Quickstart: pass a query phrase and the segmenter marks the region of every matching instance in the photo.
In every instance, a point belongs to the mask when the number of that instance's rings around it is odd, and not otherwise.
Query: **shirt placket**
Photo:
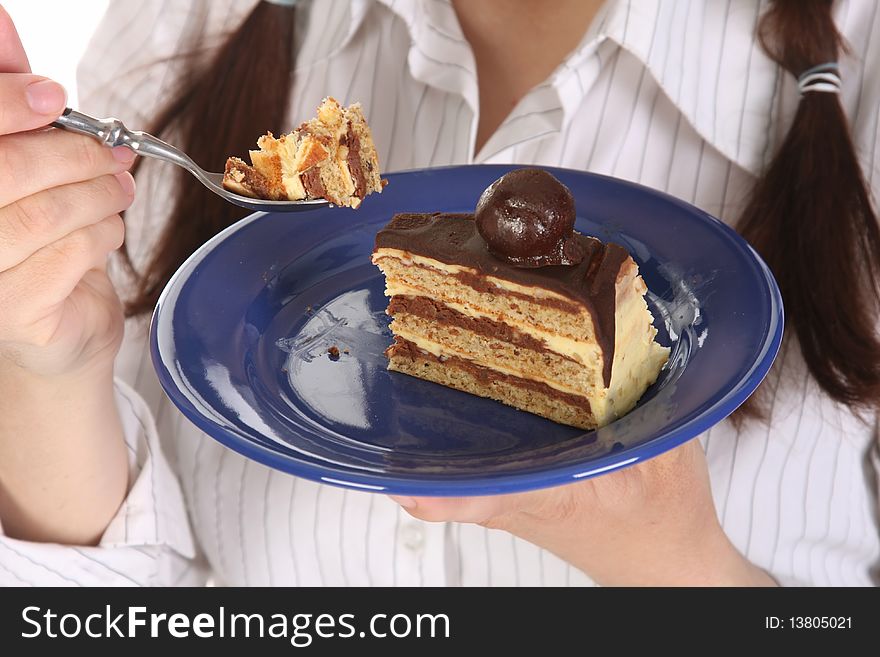
[[[426,523],[408,517],[400,523],[397,534],[397,555],[398,585],[405,586],[447,586],[455,584],[450,580],[445,559],[447,538],[444,523]]]

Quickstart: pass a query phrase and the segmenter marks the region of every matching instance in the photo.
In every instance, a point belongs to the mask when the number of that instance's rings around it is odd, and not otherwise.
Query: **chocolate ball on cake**
[[[511,171],[494,182],[483,192],[476,206],[475,217],[478,231],[495,257],[518,267],[541,267],[551,265],[575,265],[583,259],[584,251],[574,237],[575,205],[571,192],[551,174],[541,169],[527,168]]]

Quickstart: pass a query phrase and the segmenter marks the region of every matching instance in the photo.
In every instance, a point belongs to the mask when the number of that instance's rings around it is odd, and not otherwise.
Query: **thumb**
[[[44,77],[23,73],[0,73],[0,135],[16,133],[43,127],[51,123],[64,111],[67,97],[64,88],[59,84]]]
[[[25,131],[46,126],[59,116],[66,106],[66,93],[60,85],[41,77],[31,75],[29,63],[12,19],[6,10],[0,5],[0,135]]]
[[[389,496],[415,518],[430,522],[460,522],[484,524],[506,514],[513,513],[531,508],[536,501],[548,495],[547,491],[532,491],[532,492],[470,497],[417,497]]]
[[[0,4],[0,73],[27,73],[31,71],[27,56],[22,45],[14,24],[11,18],[4,8]]]

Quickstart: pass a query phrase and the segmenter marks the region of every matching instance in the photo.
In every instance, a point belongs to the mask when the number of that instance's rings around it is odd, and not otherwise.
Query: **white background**
[[[110,0],[0,0],[1,4],[12,17],[21,38],[34,73],[53,78],[66,87],[69,95],[68,105],[76,108],[76,67]]]

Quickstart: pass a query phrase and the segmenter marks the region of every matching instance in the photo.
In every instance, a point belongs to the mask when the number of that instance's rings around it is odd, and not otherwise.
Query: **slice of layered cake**
[[[605,425],[631,410],[666,362],[670,350],[655,343],[656,332],[644,298],[647,289],[631,256],[621,247],[574,232],[574,202],[569,190],[550,174],[538,169],[519,169],[504,176],[487,189],[479,201],[475,214],[398,214],[378,234],[372,260],[385,273],[394,343],[387,351],[390,369],[502,402],[564,424],[590,429]]]
[[[325,199],[336,205],[357,208],[365,196],[372,192],[381,192],[384,185],[380,177],[378,158],[369,127],[358,103],[344,108],[334,99],[328,96],[322,103],[315,118],[303,124],[291,133],[275,138],[270,132],[257,140],[258,150],[250,151],[251,166],[235,156],[227,160],[223,182],[226,189],[245,196],[274,200]]]

